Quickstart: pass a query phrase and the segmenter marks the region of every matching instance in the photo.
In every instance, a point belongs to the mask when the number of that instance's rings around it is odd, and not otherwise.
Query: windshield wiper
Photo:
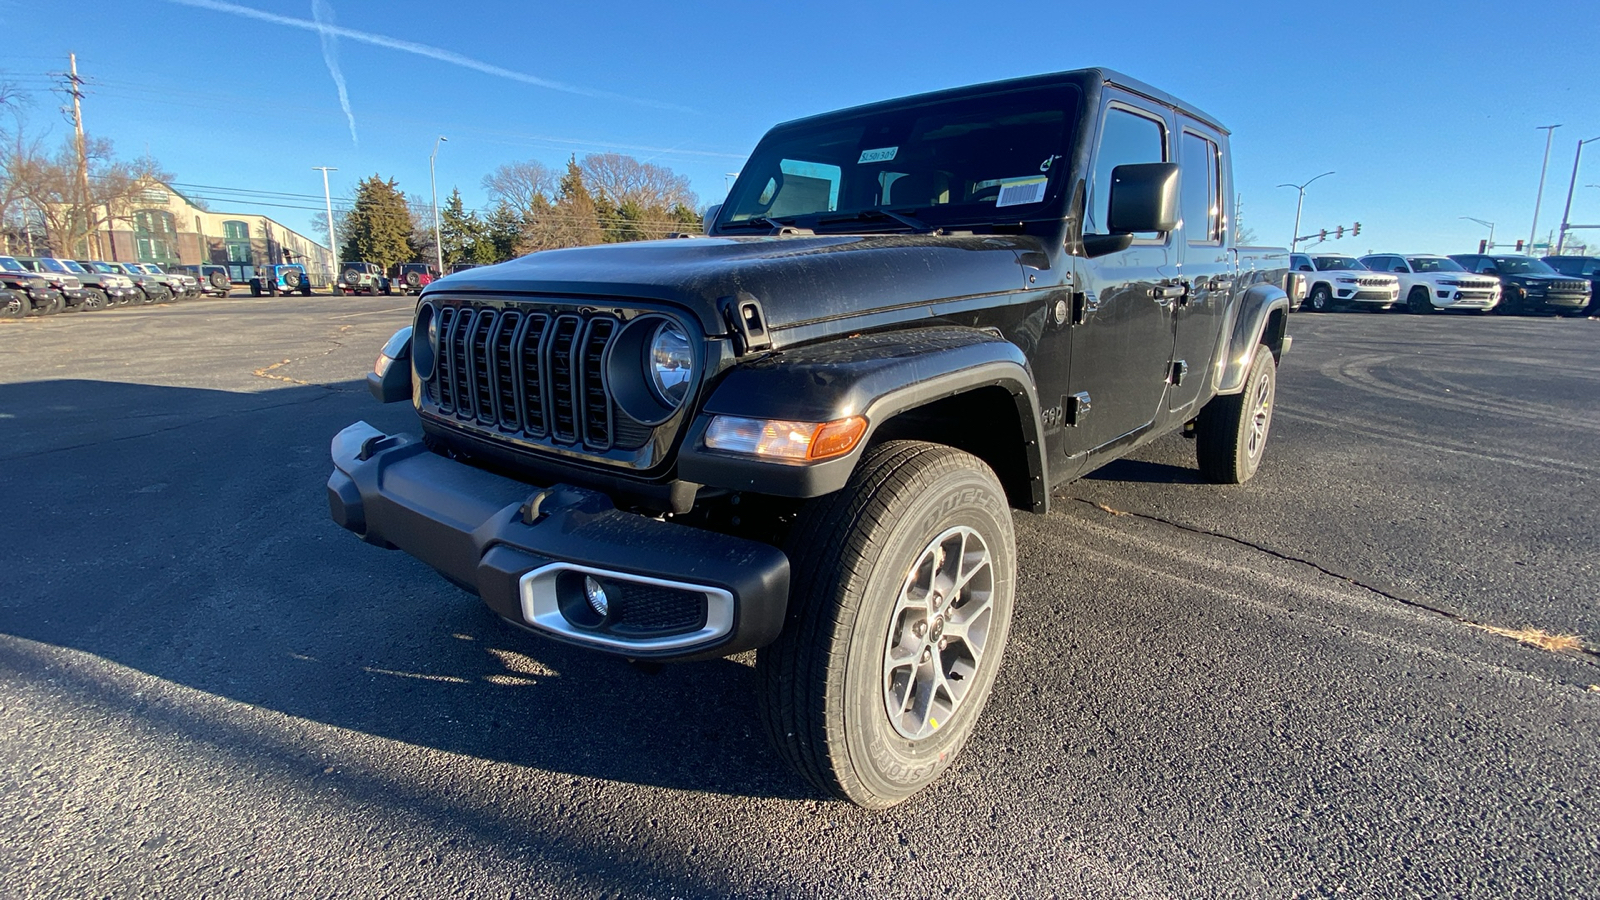
[[[879,208],[871,208],[847,215],[819,219],[816,224],[819,228],[831,224],[879,220],[891,220],[917,233],[934,233],[934,227],[910,215]]]
[[[762,216],[753,216],[747,219],[725,222],[717,226],[720,229],[747,227],[753,225],[781,232],[785,228],[791,229],[795,228],[792,222],[787,222],[777,218]]]

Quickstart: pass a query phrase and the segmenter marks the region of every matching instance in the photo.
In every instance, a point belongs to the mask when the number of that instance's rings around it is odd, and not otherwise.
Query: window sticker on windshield
[[[899,146],[891,147],[863,150],[858,160],[858,164],[874,163],[892,161],[896,156]]]
[[[1034,176],[1028,178],[1000,179],[1001,189],[996,201],[997,208],[1041,202],[1044,197],[1048,181],[1047,177]]]

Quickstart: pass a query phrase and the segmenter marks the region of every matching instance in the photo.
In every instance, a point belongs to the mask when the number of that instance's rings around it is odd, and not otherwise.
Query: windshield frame
[[[1447,273],[1469,273],[1468,269],[1455,260],[1448,257],[1424,256],[1404,257],[1413,272],[1420,274]]]
[[[821,223],[828,234],[879,234],[921,230],[883,212],[891,210],[907,215],[933,231],[1013,227],[1030,222],[1059,222],[1064,219],[1076,148],[1081,139],[1088,101],[1077,83],[1056,81],[908,98],[827,113],[778,125],[767,132],[751,153],[706,232],[713,235],[760,235],[763,230],[744,227],[744,223],[770,223],[769,232],[788,225],[808,230]],[[771,213],[770,208],[745,210],[739,204],[758,198],[779,164],[807,141],[855,128],[861,128],[862,159],[855,164],[880,167],[895,157],[865,158],[881,142],[870,135],[890,121],[909,130],[944,109],[953,118],[971,117],[971,110],[1001,98],[1025,98],[1030,94],[1039,100],[1031,108],[1041,111],[1062,110],[1061,131],[1055,146],[1040,147],[1049,163],[1042,200],[1005,207],[973,202],[924,205],[890,203],[857,207],[837,195],[846,184],[843,165],[831,208],[800,213]],[[881,141],[902,141],[893,150],[906,146],[904,137],[888,137]],[[1031,174],[1018,169],[1016,179]],[[825,165],[814,160],[807,165]]]
[[[1560,276],[1561,274],[1548,264],[1534,257],[1524,256],[1489,257],[1494,260],[1496,268],[1501,275],[1525,275]],[[1508,263],[1512,265],[1520,268],[1508,268]]]

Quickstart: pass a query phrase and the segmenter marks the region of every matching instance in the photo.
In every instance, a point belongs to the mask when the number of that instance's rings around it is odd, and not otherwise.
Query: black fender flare
[[[1001,387],[1011,396],[1022,432],[1032,510],[1046,512],[1048,500],[1043,433],[1034,378],[1021,348],[988,331],[961,327],[931,327],[851,336],[776,352],[734,367],[720,378],[687,431],[678,462],[679,478],[710,487],[796,498],[817,497],[842,489],[877,428],[902,412],[975,390]],[[705,448],[703,439],[713,415],[821,423],[858,415],[866,417],[869,429],[851,453],[825,461],[802,464],[758,460]]]
[[[1278,357],[1288,351],[1291,341],[1286,332],[1274,336],[1266,333],[1274,312],[1282,311],[1286,323],[1290,305],[1288,294],[1275,284],[1260,283],[1247,288],[1236,304],[1231,327],[1223,331],[1225,343],[1217,357],[1213,386],[1217,395],[1236,394],[1244,389],[1245,378],[1253,362],[1257,348],[1266,342]]]

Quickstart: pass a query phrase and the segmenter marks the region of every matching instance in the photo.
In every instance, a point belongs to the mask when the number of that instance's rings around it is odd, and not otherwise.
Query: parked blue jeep
[[[308,296],[312,293],[310,280],[303,266],[298,264],[284,264],[264,267],[258,271],[258,275],[250,280],[251,295],[255,297],[298,293]]]

